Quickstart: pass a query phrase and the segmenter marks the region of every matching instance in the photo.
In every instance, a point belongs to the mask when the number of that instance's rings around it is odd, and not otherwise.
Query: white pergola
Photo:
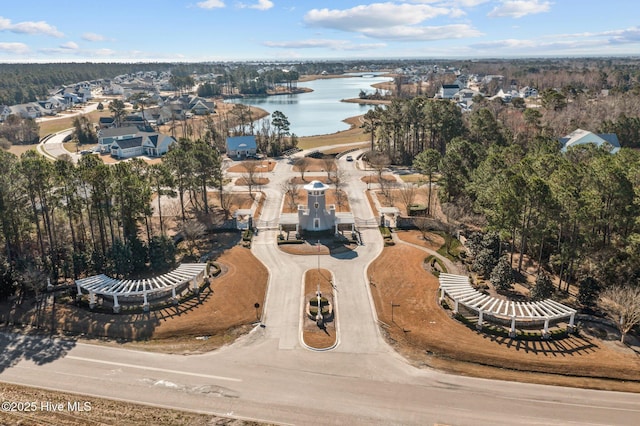
[[[550,299],[536,302],[517,302],[501,299],[484,294],[473,288],[467,276],[441,273],[439,277],[440,287],[440,302],[447,296],[454,301],[454,313],[458,312],[460,304],[478,313],[478,319],[477,328],[481,330],[485,316],[500,319],[511,322],[510,337],[516,337],[516,323],[527,323],[544,322],[543,337],[548,339],[550,322],[569,318],[568,330],[573,332],[576,310]]]
[[[135,300],[142,296],[144,310],[149,310],[149,299],[155,299],[171,293],[172,300],[177,303],[177,292],[191,283],[191,291],[198,293],[198,281],[206,275],[207,263],[183,263],[176,269],[168,273],[152,278],[136,280],[118,280],[102,274],[81,279],[75,281],[79,297],[83,291],[88,292],[90,307],[95,307],[97,296],[113,298],[113,311],[117,314],[120,310],[119,298],[123,300]]]

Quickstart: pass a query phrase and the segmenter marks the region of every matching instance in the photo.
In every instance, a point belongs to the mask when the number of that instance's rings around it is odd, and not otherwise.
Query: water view
[[[304,87],[314,90],[312,92],[290,95],[284,95],[256,97],[229,100],[228,102],[245,104],[261,108],[269,112],[280,111],[286,115],[290,123],[290,131],[298,136],[309,136],[334,133],[340,131],[349,129],[349,125],[341,121],[347,118],[366,113],[372,106],[355,103],[340,102],[344,99],[357,98],[361,90],[371,94],[375,92],[374,84],[391,81],[390,77],[372,76],[365,77],[359,76],[341,78],[316,80],[298,83],[298,87]]]

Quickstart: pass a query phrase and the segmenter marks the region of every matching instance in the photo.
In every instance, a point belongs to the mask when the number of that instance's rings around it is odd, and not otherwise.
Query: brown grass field
[[[437,297],[438,280],[421,266],[428,253],[401,243],[384,249],[382,255],[371,264],[368,275],[372,277],[372,291],[379,319],[390,326],[383,328],[389,342],[401,353],[417,365],[427,365],[461,374],[491,378],[580,387],[640,392],[640,356],[637,351],[616,341],[602,340],[584,333],[555,338],[544,341],[540,339],[510,339],[478,331],[452,318],[450,312],[440,307]],[[391,318],[391,301],[401,306],[395,308],[393,322]],[[424,244],[434,248],[435,239]],[[413,242],[420,242],[419,238],[408,237]],[[388,268],[391,263],[397,267]]]

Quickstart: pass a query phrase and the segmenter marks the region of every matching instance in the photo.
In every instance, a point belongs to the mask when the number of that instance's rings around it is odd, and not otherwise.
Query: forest
[[[139,158],[109,166],[96,155],[84,155],[75,166],[68,157],[52,162],[33,151],[26,152],[20,158],[0,149],[0,223],[2,250],[0,257],[0,297],[11,295],[18,287],[22,290],[37,290],[47,279],[76,278],[87,274],[104,273],[119,277],[167,270],[175,264],[175,247],[173,239],[168,236],[159,195],[169,195],[179,198],[180,211],[170,213],[181,218],[180,229],[184,234],[194,214],[210,214],[206,187],[219,187],[221,180],[220,155],[211,145],[198,141],[181,140],[178,147],[167,154],[162,163],[149,165]],[[157,202],[152,209],[154,198]]]

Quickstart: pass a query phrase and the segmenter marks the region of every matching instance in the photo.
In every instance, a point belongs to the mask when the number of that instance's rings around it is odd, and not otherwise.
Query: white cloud
[[[501,17],[520,18],[532,14],[536,14],[550,11],[551,2],[538,0],[504,0],[500,5],[495,7],[488,15],[490,17]]]
[[[224,1],[220,0],[207,0],[197,3],[198,8],[199,7],[205,9],[223,8],[226,6],[225,5]]]
[[[107,39],[102,35],[98,34],[89,32],[82,34],[82,39],[93,42],[101,41],[105,41]]]
[[[401,25],[405,26],[418,24],[428,19],[450,14],[451,9],[421,4],[397,4],[389,3],[375,3],[368,5],[362,5],[343,10],[315,9],[310,10],[304,17],[305,22],[312,26],[329,28],[352,32],[359,32],[364,29],[381,28]]]
[[[239,3],[238,7],[243,8],[248,8],[262,10],[267,10],[273,8],[274,4],[272,1],[268,0],[258,0],[258,2],[253,4],[251,4]]]
[[[290,49],[308,49],[323,48],[325,49],[346,51],[353,50],[368,50],[386,47],[386,44],[382,43],[356,44],[349,41],[343,40],[315,39],[311,39],[307,40],[302,40],[278,42],[269,41],[262,43],[268,47]]]
[[[475,49],[487,50],[500,49],[528,49],[537,47],[537,43],[531,40],[506,39],[504,40],[488,41],[488,42],[472,44],[471,47]]]
[[[78,44],[72,41],[70,41],[60,45],[60,48],[72,50],[75,50],[79,48]]]
[[[466,24],[454,24],[452,25],[416,27],[400,26],[378,29],[368,32],[362,32],[371,37],[399,41],[427,41],[476,37],[483,35],[481,32]]]
[[[14,43],[0,42],[0,53],[23,54],[29,52],[29,49],[27,45],[23,43]]]
[[[47,35],[59,38],[65,35],[55,27],[43,21],[26,21],[13,24],[11,20],[0,16],[0,31],[8,31],[23,34],[40,34]]]

